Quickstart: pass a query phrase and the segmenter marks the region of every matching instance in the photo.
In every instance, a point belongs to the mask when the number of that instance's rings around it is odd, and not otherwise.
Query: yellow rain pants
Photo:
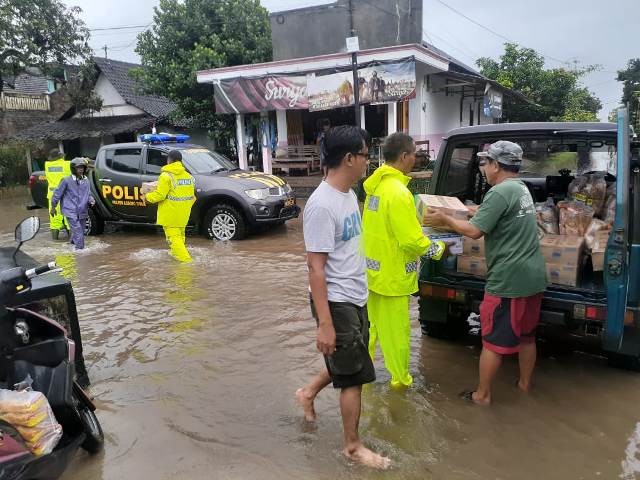
[[[51,200],[56,189],[64,177],[71,175],[70,166],[70,162],[65,160],[63,156],[57,159],[45,162],[45,174],[47,181],[48,187],[47,196],[49,213],[51,210]],[[56,215],[52,216],[50,214],[50,230],[60,230],[63,228],[69,229],[69,225],[65,218],[61,213],[60,208],[60,204],[56,208]]]
[[[392,375],[391,386],[395,388],[408,387],[413,383],[413,379],[409,372],[410,344],[409,296],[386,296],[370,291],[367,306],[370,325],[369,350],[371,358],[375,359],[376,345],[379,341],[384,360],[385,367]]]
[[[163,227],[167,242],[170,248],[170,254],[177,260],[183,262],[192,262],[192,258],[187,249],[185,243],[186,240],[184,227],[167,227]]]

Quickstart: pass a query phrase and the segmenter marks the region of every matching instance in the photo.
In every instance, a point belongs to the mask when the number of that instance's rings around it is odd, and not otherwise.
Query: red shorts
[[[519,352],[521,343],[530,343],[535,342],[535,336],[540,316],[542,293],[527,297],[513,298],[503,298],[494,296],[485,292],[480,308],[481,331],[484,348],[500,354],[511,354]]]

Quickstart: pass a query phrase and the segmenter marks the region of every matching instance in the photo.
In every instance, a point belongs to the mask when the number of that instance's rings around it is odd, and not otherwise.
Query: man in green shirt
[[[464,393],[465,397],[480,405],[489,405],[491,401],[491,384],[502,362],[502,355],[519,353],[520,377],[517,386],[523,391],[528,392],[536,358],[535,332],[539,321],[542,293],[546,287],[546,271],[538,240],[534,202],[526,186],[517,178],[522,160],[522,149],[517,144],[506,141],[498,141],[491,145],[488,151],[479,153],[481,167],[488,182],[492,187],[485,196],[482,204],[470,221],[459,220],[438,211],[429,210],[427,215],[433,225],[444,225],[466,236],[476,239],[484,236],[486,261],[488,270],[484,299],[480,306],[481,331],[483,340],[483,348],[480,359],[479,384],[475,391]]]

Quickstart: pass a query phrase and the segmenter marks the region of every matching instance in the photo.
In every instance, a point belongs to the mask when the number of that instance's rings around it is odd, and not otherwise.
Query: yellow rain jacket
[[[419,257],[424,254],[438,261],[444,252],[445,246],[443,242],[431,242],[424,234],[418,220],[413,196],[406,186],[412,179],[388,164],[384,164],[373,173],[364,183],[364,188],[367,195],[365,202],[363,217],[363,228],[369,290],[384,296],[396,296],[411,295],[418,290],[417,270]]]
[[[70,166],[70,161],[66,161],[63,157],[58,158],[58,159],[45,162],[45,174],[48,184],[47,198],[51,199],[56,189],[64,177],[71,175]]]
[[[161,173],[159,177],[157,189],[146,194],[145,199],[146,203],[159,203],[157,215],[157,224],[166,227],[185,227],[188,223],[190,215],[191,209],[195,201],[195,181],[191,175],[187,172],[180,161],[176,161],[161,168]]]

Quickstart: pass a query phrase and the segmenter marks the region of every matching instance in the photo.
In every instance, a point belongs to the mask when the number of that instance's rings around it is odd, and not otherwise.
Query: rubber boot
[[[60,230],[56,229],[52,229],[51,231],[52,239],[54,240],[58,240],[59,238],[59,236]]]

